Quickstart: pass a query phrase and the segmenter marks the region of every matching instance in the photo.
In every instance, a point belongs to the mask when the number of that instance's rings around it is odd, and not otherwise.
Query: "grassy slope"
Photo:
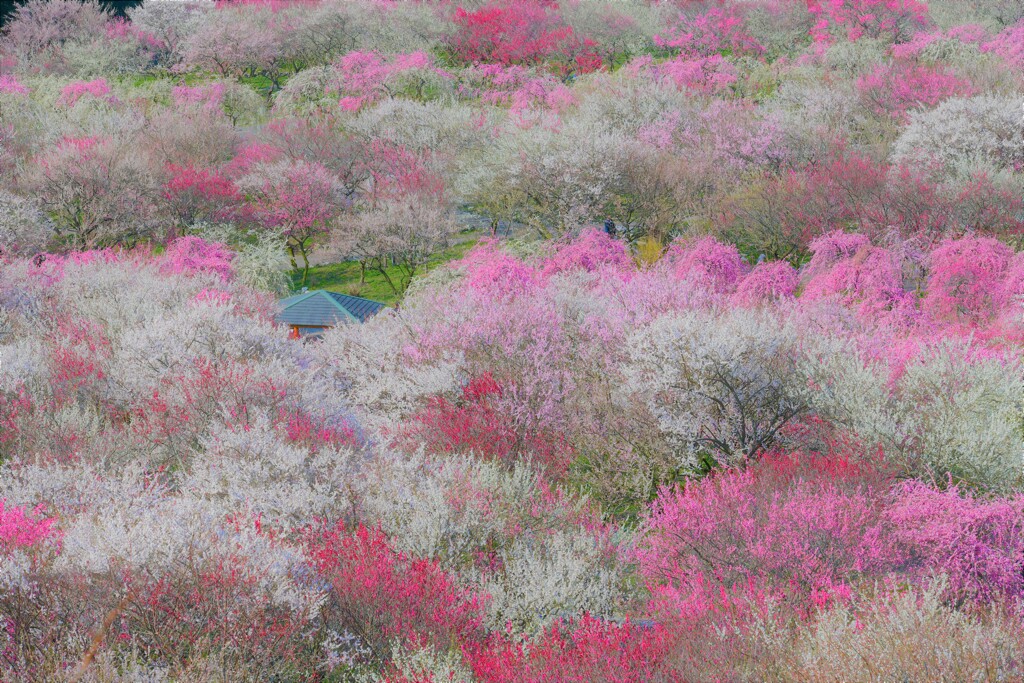
[[[359,266],[357,262],[349,261],[311,267],[309,273],[306,286],[312,289],[323,289],[362,297],[390,305],[397,303],[401,299],[390,288],[384,278],[378,272],[368,271],[364,285],[359,286]],[[475,238],[461,242],[431,256],[427,266],[427,270],[461,257],[477,243]],[[302,273],[292,275],[293,289],[298,290]],[[398,281],[398,268],[389,268],[389,276]]]

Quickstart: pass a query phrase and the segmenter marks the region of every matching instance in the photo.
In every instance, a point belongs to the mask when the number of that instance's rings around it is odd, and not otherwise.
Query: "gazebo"
[[[290,327],[292,338],[314,338],[322,334],[325,330],[340,324],[361,323],[387,307],[381,303],[362,298],[324,290],[313,290],[304,292],[284,299],[279,302],[279,311],[274,320],[278,323]]]

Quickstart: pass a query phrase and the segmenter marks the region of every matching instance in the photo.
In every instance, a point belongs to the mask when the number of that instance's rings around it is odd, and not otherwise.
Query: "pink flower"
[[[681,56],[660,65],[654,70],[657,75],[674,83],[678,88],[707,93],[721,92],[737,81],[737,72],[734,66],[720,55],[713,55],[708,57],[686,58]]]
[[[366,100],[364,97],[350,96],[340,98],[339,105],[342,110],[353,112],[357,111],[362,107]]]
[[[778,302],[780,300],[794,298],[799,281],[799,277],[795,268],[785,261],[767,261],[756,266],[747,276],[743,278],[731,300],[735,305],[744,306],[753,306]]]
[[[665,260],[672,265],[676,277],[707,288],[712,292],[720,294],[733,290],[747,269],[736,247],[731,244],[724,244],[710,237],[704,237],[689,245],[677,242],[670,248]]]
[[[0,77],[0,93],[4,93],[26,95],[29,93],[29,89],[21,84],[14,75],[2,74]]]
[[[8,506],[5,499],[0,499],[0,551],[9,551],[18,548],[26,548],[36,545],[51,536],[55,532],[52,528],[54,520],[41,517],[42,508],[37,508],[29,513],[25,507]]]
[[[177,86],[173,88],[172,95],[177,105],[200,105],[208,111],[219,111],[225,94],[225,87],[223,83],[214,83],[209,85],[192,87],[188,86]]]
[[[100,98],[108,95],[111,91],[106,79],[100,78],[90,82],[80,81],[74,82],[64,87],[57,102],[64,106],[70,107],[77,103],[81,97],[88,95],[96,98]],[[106,97],[107,101],[116,101],[116,99],[111,97]]]
[[[903,63],[894,65],[877,65],[871,73],[861,77],[857,82],[857,89],[877,116],[891,116],[904,122],[909,121],[909,110],[923,106],[933,106],[950,97],[969,97],[977,92],[969,80],[960,78],[948,69],[937,67],[926,67]]]
[[[582,232],[579,237],[560,247],[544,262],[542,269],[543,275],[550,275],[569,270],[581,270],[592,271],[607,267],[613,270],[624,271],[632,270],[633,263],[625,243],[612,238],[605,233],[595,229],[589,229]]]
[[[981,45],[981,51],[995,54],[1002,59],[1011,67],[1019,70],[1024,68],[1024,19],[1015,25],[1004,30],[992,40]]]
[[[164,256],[164,268],[173,273],[188,273],[209,272],[217,275],[223,280],[228,281],[234,273],[231,264],[234,254],[224,245],[217,243],[209,243],[196,236],[185,236],[174,241],[168,246]]]

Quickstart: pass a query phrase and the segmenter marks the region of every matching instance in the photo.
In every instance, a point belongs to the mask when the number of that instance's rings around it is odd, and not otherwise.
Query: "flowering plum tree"
[[[379,273],[395,294],[400,294],[408,288],[415,276],[421,272],[433,254],[448,246],[456,228],[454,218],[449,209],[435,198],[416,193],[383,199],[374,206],[363,210],[340,226],[335,237],[334,248],[343,254],[356,257],[361,265],[361,271],[364,277],[367,267]],[[394,278],[392,267],[397,267],[399,275]]]
[[[857,83],[857,87],[863,97],[867,100],[872,111],[879,116],[891,116],[908,120],[908,109],[922,107],[931,107],[950,97],[970,97],[976,93],[969,82],[944,69],[904,65],[886,67],[879,65],[873,72],[860,78]]]
[[[655,321],[649,328],[638,331],[630,341],[635,364],[628,370],[633,386],[649,386],[652,411],[658,415],[664,429],[678,439],[681,463],[688,468],[704,468],[726,463],[734,464],[757,456],[772,445],[780,429],[808,408],[794,386],[787,386],[796,368],[795,336],[791,331],[774,329],[772,325],[754,315],[734,315],[716,325],[716,336],[707,336],[699,330],[706,329],[704,316],[692,314],[684,317],[667,317]]]
[[[347,111],[355,111],[367,103],[394,92],[403,81],[407,83],[416,74],[423,74],[412,89],[422,97],[430,76],[447,77],[447,73],[433,67],[430,57],[424,51],[403,55],[396,55],[387,61],[375,53],[354,51],[341,56],[334,66],[332,82],[326,88],[327,92],[341,94],[340,107]]]
[[[226,76],[264,77],[270,81],[272,91],[279,88],[284,75],[287,59],[283,38],[291,26],[289,16],[261,8],[243,10],[226,8],[219,11],[208,13],[193,33],[184,39],[180,45],[184,65],[190,68],[204,70]]]
[[[31,0],[18,6],[5,29],[4,52],[17,61],[31,68],[59,71],[66,66],[66,48],[76,41],[84,40],[105,32],[109,17],[97,0],[82,1],[78,0]]]
[[[150,36],[157,42],[156,58],[159,64],[171,65],[181,58],[180,48],[183,42],[198,30],[209,8],[209,3],[194,1],[163,3],[151,1],[130,9],[128,13],[132,26]]]
[[[540,2],[500,2],[488,4],[474,11],[458,7],[454,19],[456,30],[449,40],[449,47],[455,56],[466,62],[493,62],[505,65],[514,64],[534,64],[547,61],[557,61],[566,70],[586,72],[601,66],[601,59],[595,53],[596,43],[588,38],[576,35],[573,29],[558,13],[556,7]]]
[[[237,213],[242,197],[232,181],[213,171],[198,169],[190,166],[179,167],[170,164],[167,170],[171,176],[165,184],[162,197],[178,225],[188,227],[200,222],[216,222],[229,220]]]
[[[928,19],[927,5],[917,0],[811,0],[807,5],[809,11],[816,20],[812,33],[816,40],[825,40],[834,32],[844,33],[850,39],[886,37],[896,42],[906,38],[916,29],[925,26]]]
[[[988,95],[981,95],[968,99],[949,99],[934,110],[915,114],[894,145],[893,158],[904,163],[921,166],[933,164],[944,173],[967,175],[979,170],[1019,169],[1024,161],[1024,134],[1020,126],[1021,108],[1019,99]]]
[[[309,254],[319,238],[329,232],[334,221],[345,208],[342,186],[330,171],[322,165],[313,163],[283,162],[259,165],[239,180],[239,189],[247,195],[256,219],[269,226],[281,228],[286,241],[286,246],[291,256],[293,269],[298,270],[297,257],[302,259],[302,281],[304,285],[309,269]]]
[[[33,165],[25,181],[26,185],[39,200],[41,207],[52,219],[58,237],[73,248],[86,248],[136,240],[149,234],[155,188],[153,178],[128,140],[90,138],[66,138],[53,148],[34,160]]]
[[[48,218],[31,202],[15,195],[4,193],[0,195],[0,235],[0,247],[6,254],[33,254],[47,247],[54,235],[54,229]]]
[[[311,538],[311,558],[320,573],[330,578],[334,606],[326,616],[333,628],[354,633],[376,662],[383,663],[388,659],[390,640],[397,638],[423,646],[446,647],[453,643],[470,643],[480,638],[482,622],[479,598],[461,588],[434,563],[406,557],[390,548],[385,537],[379,532],[362,527],[350,534],[342,528],[323,531]]]

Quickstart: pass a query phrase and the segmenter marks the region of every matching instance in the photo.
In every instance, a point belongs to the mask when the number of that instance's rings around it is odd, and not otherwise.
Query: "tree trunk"
[[[304,247],[300,244],[300,252],[302,257],[303,263],[301,286],[305,288],[308,275],[308,272],[310,267],[309,262],[308,255]]]
[[[377,259],[378,270],[393,292],[397,295],[399,294],[399,289],[397,288],[387,272],[387,262],[386,257],[378,257]]]

